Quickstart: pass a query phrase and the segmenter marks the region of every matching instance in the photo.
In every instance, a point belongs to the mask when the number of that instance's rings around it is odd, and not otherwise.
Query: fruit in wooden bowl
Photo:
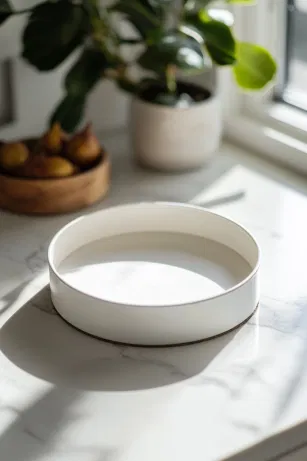
[[[107,154],[94,134],[90,125],[70,138],[57,122],[40,139],[29,139],[12,142],[0,142],[0,207],[17,213],[38,214],[61,213],[77,210],[94,203],[105,195],[108,191],[110,179],[110,162]]]
[[[38,178],[55,178],[66,177],[71,176],[78,171],[78,168],[72,164],[69,160],[59,156],[54,156],[50,157],[46,156],[38,155],[33,157],[30,161],[25,164],[23,171],[23,176],[27,177]]]
[[[47,151],[45,152],[56,155],[60,154],[63,150],[64,144],[67,139],[68,139],[68,135],[63,131],[59,123],[55,122],[42,138],[40,144],[41,147]]]
[[[77,165],[82,166],[80,167],[90,164],[96,160],[100,153],[101,149],[99,142],[92,130],[91,125],[87,125],[85,129],[81,132],[68,141],[67,146],[67,157]]]
[[[0,167],[4,170],[8,172],[12,171],[24,165],[27,161],[29,157],[29,151],[27,147],[24,143],[20,142],[14,142],[10,143],[3,143],[0,148]]]

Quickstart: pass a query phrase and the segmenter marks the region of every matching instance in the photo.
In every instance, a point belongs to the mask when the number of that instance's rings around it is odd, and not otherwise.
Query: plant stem
[[[109,61],[117,64],[104,73],[104,77],[114,80],[123,88],[129,89],[132,93],[133,83],[128,79],[127,72],[128,66],[121,56],[120,51],[120,39],[113,27],[112,22],[111,24],[109,13],[107,8],[99,5],[99,0],[89,0],[89,12],[92,29],[92,38],[103,54],[109,58]]]
[[[32,12],[32,8],[27,8],[29,9],[25,9],[17,11],[13,11],[12,14],[15,15],[20,15],[30,13]]]
[[[99,17],[99,4],[97,0],[89,0],[88,3],[88,9],[92,18],[95,17]]]
[[[176,79],[176,66],[172,64],[169,64],[166,68],[165,74],[166,80],[166,84],[168,92],[172,94],[176,93],[177,88]]]
[[[119,54],[119,41],[116,34],[113,29],[108,17],[107,10],[103,7],[99,7],[99,0],[89,0],[87,5],[87,9],[90,19],[92,29],[92,33],[91,35],[94,42],[103,53],[112,61],[116,61],[120,62],[122,61]]]

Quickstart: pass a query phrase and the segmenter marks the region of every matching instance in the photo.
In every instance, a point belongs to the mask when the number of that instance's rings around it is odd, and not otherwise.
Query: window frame
[[[225,126],[225,134],[228,139],[251,149],[272,160],[282,163],[286,166],[307,175],[307,113],[282,101],[277,96],[281,93],[285,80],[281,70],[286,68],[284,63],[286,44],[287,11],[285,7],[285,0],[259,0],[256,4],[251,6],[235,7],[233,11],[235,19],[235,34],[241,40],[259,43],[269,49],[279,63],[279,71],[275,84],[270,86],[265,91],[258,93],[244,93],[236,88],[232,78],[228,78],[227,91],[224,90]],[[275,39],[282,36],[282,40]]]

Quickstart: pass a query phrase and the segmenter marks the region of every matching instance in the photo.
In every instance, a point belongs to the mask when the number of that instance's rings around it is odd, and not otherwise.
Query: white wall
[[[6,59],[11,60],[12,68],[11,90],[13,97],[13,108],[16,116],[12,123],[0,126],[0,138],[9,139],[40,134],[45,129],[49,115],[61,97],[62,93],[61,85],[65,68],[69,67],[69,61],[54,72],[38,73],[19,58],[21,33],[24,23],[22,17],[14,17],[6,22],[0,29],[0,62]],[[86,120],[92,120],[96,131],[111,129],[124,125],[126,120],[127,104],[127,97],[117,90],[112,82],[102,82],[90,97],[86,116]],[[4,107],[12,102],[6,88],[0,81],[0,104]],[[39,3],[35,0],[15,0],[14,5],[18,8],[24,8]]]

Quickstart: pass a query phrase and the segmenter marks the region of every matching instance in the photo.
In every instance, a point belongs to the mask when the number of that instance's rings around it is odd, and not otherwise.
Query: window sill
[[[248,148],[273,161],[302,174],[307,175],[307,137],[306,133],[307,123],[307,115],[294,108],[288,107],[282,104],[275,104],[268,107],[261,117],[257,116],[257,112],[254,116],[247,112],[240,112],[233,117],[229,117],[226,123],[226,138],[237,144]]]

